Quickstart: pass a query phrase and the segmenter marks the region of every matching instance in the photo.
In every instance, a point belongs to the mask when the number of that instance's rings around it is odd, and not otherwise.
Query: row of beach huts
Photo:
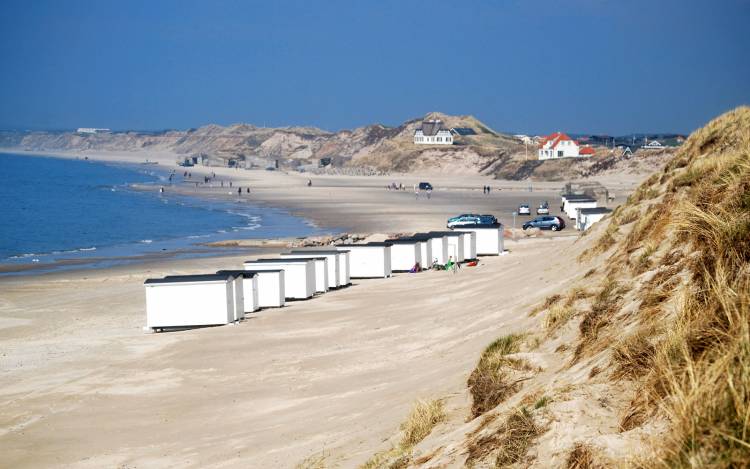
[[[351,279],[388,278],[395,272],[415,272],[451,262],[458,263],[475,260],[477,256],[502,254],[504,250],[503,225],[460,226],[451,231],[435,231],[378,242],[317,247],[292,250],[277,257],[245,261],[243,270],[220,270],[214,273],[197,275],[177,275],[145,280],[147,318],[145,330],[160,331],[171,329],[232,324],[240,321],[248,314],[264,308],[280,308],[289,300],[306,300],[329,291],[351,285]]]
[[[612,212],[611,209],[604,207],[598,207],[598,203],[596,199],[584,194],[578,194],[566,193],[561,196],[561,211],[567,215],[570,219],[575,221],[575,228],[580,231],[584,231],[588,229],[595,223],[601,220],[603,217]]]

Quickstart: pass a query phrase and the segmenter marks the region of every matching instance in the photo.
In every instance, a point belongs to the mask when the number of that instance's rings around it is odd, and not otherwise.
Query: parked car
[[[433,190],[433,186],[428,182],[420,182],[418,188],[419,186],[419,190]]]
[[[475,225],[492,225],[497,224],[497,218],[493,215],[464,214],[448,219],[447,224],[448,229],[460,226]]]
[[[530,215],[530,208],[528,204],[520,204],[518,210],[518,215]]]
[[[463,214],[453,217],[449,218],[447,222],[447,228],[453,228],[459,226],[471,225],[475,225],[480,223],[480,215],[474,214]]]
[[[553,231],[558,231],[564,229],[565,223],[563,219],[559,217],[555,216],[542,216],[526,222],[523,225],[523,230],[530,228],[549,229]]]
[[[541,205],[537,208],[536,213],[539,215],[549,215],[549,206],[548,202],[545,201],[544,203],[540,204]]]

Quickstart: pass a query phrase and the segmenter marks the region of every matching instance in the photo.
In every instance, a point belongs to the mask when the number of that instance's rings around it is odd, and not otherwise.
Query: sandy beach
[[[392,279],[357,281],[353,286],[279,309],[262,310],[239,325],[159,334],[144,334],[145,312],[144,279],[169,274],[212,272],[220,268],[240,268],[245,256],[153,261],[122,267],[0,279],[0,369],[3,385],[0,389],[0,467],[292,467],[311,455],[324,453],[330,463],[352,468],[386,445],[417,398],[446,398],[455,426],[466,420],[466,379],[482,349],[497,336],[529,327],[536,320],[527,317],[528,307],[581,275],[574,260],[583,243],[570,228],[557,236],[506,242],[507,255],[482,259],[478,267],[461,269],[456,275],[444,272],[396,275]],[[534,193],[524,190],[525,183],[494,181],[481,177],[429,178],[436,188],[429,201],[410,192],[385,191],[391,179],[409,186],[421,178],[314,176],[216,168],[190,168],[194,175],[215,171],[218,177],[251,187],[252,201],[287,208],[323,226],[359,233],[393,233],[443,228],[447,216],[472,211],[495,213],[507,224],[507,216],[519,202],[558,201],[559,183],[535,184]],[[107,161],[143,162],[143,155],[104,155]],[[174,165],[173,155],[148,156],[164,165]],[[484,182],[500,189],[485,197],[479,189]],[[216,188],[202,188],[202,196],[221,193]],[[314,186],[304,186],[309,176]]]

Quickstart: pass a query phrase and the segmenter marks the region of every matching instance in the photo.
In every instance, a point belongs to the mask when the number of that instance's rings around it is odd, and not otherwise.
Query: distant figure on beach
[[[490,194],[491,190],[491,186],[487,186],[487,194]]]
[[[224,182],[222,181],[220,183],[222,188],[224,186]]]
[[[308,179],[307,186],[310,187],[312,186],[312,183],[311,179]]]
[[[240,186],[238,189],[238,195],[240,195],[241,197],[242,191],[241,187]]]
[[[415,199],[419,200],[419,191],[417,187],[416,186],[415,184],[415,189],[414,191],[415,195]]]
[[[159,191],[160,193],[164,193],[164,187],[162,186]]]
[[[426,194],[427,192],[427,199],[430,199],[431,198],[431,194],[432,190],[431,189],[427,189]]]
[[[250,193],[250,187],[247,187],[246,189],[246,193],[250,194],[248,193]]]
[[[229,187],[232,188],[232,181],[229,182]]]
[[[192,178],[192,175],[189,171],[188,174],[188,178]]]

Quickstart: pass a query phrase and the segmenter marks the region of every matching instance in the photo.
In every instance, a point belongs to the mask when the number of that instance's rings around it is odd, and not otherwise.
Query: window
[[[564,152],[562,151],[558,151],[557,155],[558,157],[562,157],[564,156]]]

